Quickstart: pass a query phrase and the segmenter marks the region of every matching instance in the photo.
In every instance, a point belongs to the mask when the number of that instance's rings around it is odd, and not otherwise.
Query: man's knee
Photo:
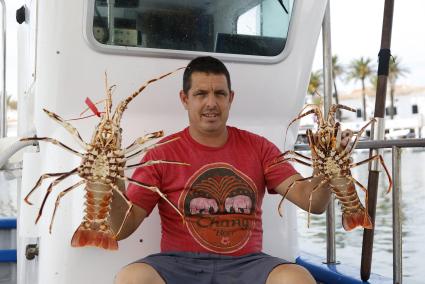
[[[115,284],[156,284],[165,284],[165,283],[160,276],[156,270],[151,266],[147,264],[143,263],[133,263],[121,269],[118,273],[115,278]]]
[[[316,284],[316,282],[308,270],[303,267],[299,265],[293,264],[282,264],[284,265],[279,265],[274,268],[270,273],[268,278],[266,284],[287,284],[291,283],[310,284]]]

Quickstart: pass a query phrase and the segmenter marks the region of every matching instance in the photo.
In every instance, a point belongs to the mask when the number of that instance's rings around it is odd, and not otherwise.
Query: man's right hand
[[[121,240],[126,238],[132,234],[136,230],[147,215],[147,213],[144,209],[134,204],[131,210],[127,219],[120,233],[116,238],[117,240]],[[126,201],[118,194],[114,194],[112,198],[111,206],[110,215],[109,219],[111,227],[114,232],[118,232],[119,229],[124,219],[126,213],[128,209],[128,205]],[[124,189],[124,183],[119,185],[119,189]]]

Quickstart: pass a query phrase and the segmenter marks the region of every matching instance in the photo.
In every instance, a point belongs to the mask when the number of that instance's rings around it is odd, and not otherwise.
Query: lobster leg
[[[309,198],[309,202],[308,217],[308,221],[307,226],[309,229],[310,225],[310,215],[312,203],[312,199],[313,193],[317,191],[319,189],[325,184],[329,181],[327,179],[323,179],[320,183],[315,186],[311,192]]]
[[[267,169],[271,169],[270,168],[283,163],[288,161],[297,162],[306,166],[307,166],[311,167],[312,165],[308,163],[296,158],[290,157],[291,158],[286,158],[279,161],[278,161],[267,168]]]
[[[77,129],[63,119],[58,115],[52,112],[45,109],[42,110],[51,118],[57,122],[61,125],[73,136],[83,149],[87,149],[88,147],[87,143],[83,141]]]
[[[291,150],[288,150],[278,156],[277,159],[280,159],[278,158],[283,157],[289,154],[290,154],[303,158],[307,160],[311,160],[311,158],[301,154],[295,151]]]
[[[142,154],[147,152],[147,151],[152,149],[163,145],[177,140],[181,138],[177,137],[175,138],[174,138],[164,142],[154,144],[143,148],[132,154],[125,157],[125,161],[126,161],[131,158],[137,155],[142,153]],[[126,154],[128,154],[127,152]]]
[[[30,137],[28,138],[23,138],[19,140],[22,141],[42,141],[49,142],[62,148],[75,154],[80,157],[83,157],[83,154],[69,147],[57,140],[52,138],[46,137]]]
[[[284,194],[280,202],[279,203],[278,208],[278,212],[281,217],[283,217],[283,214],[281,208],[282,205],[284,200],[285,200],[290,190],[294,187],[297,182],[302,182],[308,180],[310,180],[316,176],[314,175],[312,175],[312,176],[300,179],[293,182],[289,185],[287,190]]]
[[[376,120],[377,119],[373,118],[371,120],[358,131],[354,142],[353,143],[349,152],[351,154],[353,152],[359,141],[359,137],[361,137],[361,136],[366,129],[371,123],[376,122]],[[347,145],[348,147],[348,144]]]
[[[30,205],[34,205],[28,200],[30,196],[35,190],[36,189],[41,185],[43,180],[49,178],[63,175],[69,172],[62,172],[60,173],[51,173],[43,174],[38,180],[35,185],[26,196],[24,199],[25,202]]]
[[[133,205],[131,202],[127,197],[115,184],[111,184],[112,188],[125,200],[128,206],[128,208],[126,212],[123,220],[118,230],[115,234],[115,237],[117,237],[120,233],[130,214],[132,207],[133,209]]]
[[[135,180],[134,179],[123,176],[121,176],[117,175],[117,178],[124,180],[137,185],[141,187],[145,188],[152,191],[156,193],[168,203],[182,218],[184,221],[184,217],[183,215],[177,207],[172,203],[168,199],[165,194],[162,193],[159,188],[154,186],[150,186]]]
[[[84,180],[82,180],[77,183],[73,185],[59,193],[59,194],[56,200],[54,209],[49,227],[49,233],[51,233],[54,220],[57,209],[60,202],[60,199],[66,194],[72,190],[85,183],[86,181]]]
[[[133,204],[127,197],[115,184],[110,184],[112,185],[112,189],[116,192],[127,202],[128,208],[126,212],[125,213],[124,218],[118,230],[119,231],[115,233],[115,238],[120,234],[122,229],[124,226],[125,222],[127,222],[128,216],[130,216],[131,209],[133,208]]]
[[[389,172],[386,166],[382,156],[379,154],[378,154],[371,157],[359,162],[351,164],[348,166],[351,168],[364,164],[377,159],[379,160],[387,175],[389,181],[389,185],[387,191],[388,194],[391,190],[393,182]]]
[[[46,201],[48,197],[53,189],[53,187],[68,177],[76,173],[77,173],[78,168],[76,168],[69,172],[64,174],[53,181],[49,186],[45,195],[38,213],[35,223],[39,223],[38,222],[42,214],[43,209]]]
[[[163,131],[157,131],[138,138],[125,149],[124,152],[126,154],[132,151],[136,148],[141,146],[143,144],[152,139],[163,137],[164,133]]]
[[[124,170],[132,169],[133,168],[149,166],[157,164],[169,164],[184,165],[188,166],[191,165],[186,163],[173,161],[159,160],[150,160],[150,161],[138,163],[126,166],[125,168],[124,166]]]

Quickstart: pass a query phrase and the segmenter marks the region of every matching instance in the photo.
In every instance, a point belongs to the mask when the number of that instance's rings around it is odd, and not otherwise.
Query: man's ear
[[[234,98],[234,91],[230,91],[229,96],[229,102],[232,103]]]
[[[188,94],[186,94],[182,89],[179,94],[181,102],[185,109],[186,111],[188,108],[187,104],[188,105],[187,101],[188,99]]]

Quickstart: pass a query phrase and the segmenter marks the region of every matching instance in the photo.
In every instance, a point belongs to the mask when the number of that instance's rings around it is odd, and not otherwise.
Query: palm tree
[[[321,86],[322,84],[322,74],[320,70],[312,72],[311,73],[311,74],[307,92],[312,95],[314,95]]]
[[[374,92],[376,92],[378,83],[378,76],[375,74],[371,76],[370,78],[370,82],[372,85],[372,89],[373,87]]]
[[[311,74],[307,92],[311,95],[312,95],[312,103],[316,104],[320,104],[321,98],[317,96],[314,95],[321,92],[318,92],[318,90],[322,85],[322,74],[321,70],[316,70],[318,71],[311,72]]]
[[[335,103],[338,104],[339,104],[339,99],[336,82],[336,79],[344,73],[344,68],[342,64],[338,61],[338,57],[339,56],[335,55],[333,56],[332,57],[332,76],[333,80],[334,90]],[[340,120],[341,118],[341,113],[339,109],[338,110],[336,114],[337,119]]]
[[[393,119],[395,113],[394,110],[394,97],[396,82],[398,78],[403,76],[410,71],[408,69],[401,66],[400,63],[401,60],[396,56],[393,56],[393,60],[390,60],[389,64],[389,68],[388,81],[390,89],[390,99],[391,105],[389,115],[390,113],[390,118]]]
[[[349,70],[347,78],[349,80],[353,80],[355,81],[360,80],[362,84],[362,101],[363,109],[362,114],[363,120],[366,120],[366,97],[365,80],[373,74],[373,67],[371,63],[371,59],[369,58],[360,57],[360,59],[356,59],[351,62],[349,66]]]

